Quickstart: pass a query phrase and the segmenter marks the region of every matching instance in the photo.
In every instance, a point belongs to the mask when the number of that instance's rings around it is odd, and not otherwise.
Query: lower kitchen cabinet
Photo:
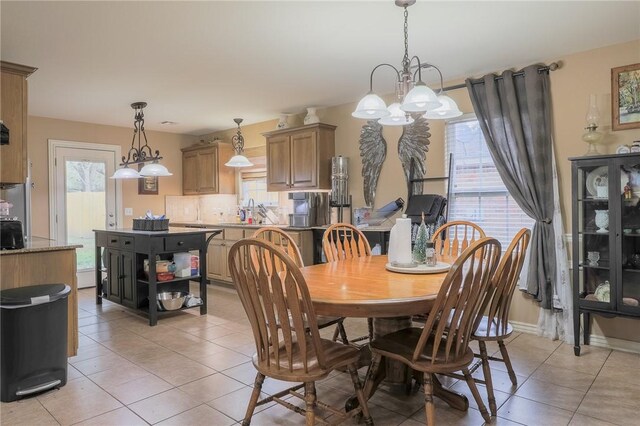
[[[136,270],[134,257],[133,253],[124,251],[108,249],[107,254],[107,263],[106,267],[109,272],[107,276],[107,287],[104,293],[108,300],[132,308],[138,308],[136,298]]]

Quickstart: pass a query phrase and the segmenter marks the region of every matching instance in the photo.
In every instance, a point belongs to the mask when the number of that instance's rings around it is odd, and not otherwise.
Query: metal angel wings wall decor
[[[408,194],[423,194],[423,182],[415,182],[411,189],[411,178],[418,179],[424,178],[426,153],[428,149],[430,133],[427,120],[417,113],[414,117],[415,121],[411,125],[404,126],[403,133],[398,142],[398,153],[404,172],[407,185]],[[360,154],[362,161],[362,175],[364,179],[363,185],[365,202],[367,206],[373,207],[379,177],[387,151],[387,145],[382,133],[382,125],[375,120],[370,120],[361,128],[360,145]],[[414,175],[410,177],[412,159],[414,163]]]

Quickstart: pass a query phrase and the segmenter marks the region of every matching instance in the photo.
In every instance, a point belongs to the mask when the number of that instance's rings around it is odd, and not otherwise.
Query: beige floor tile
[[[399,424],[401,425],[399,426],[424,426],[424,423],[420,422],[417,421],[410,418],[409,418]]]
[[[471,408],[478,409],[478,405],[473,396],[466,381],[460,380],[455,385],[450,388],[451,390],[462,394],[466,396],[468,401]],[[498,408],[504,404],[511,394],[504,392],[498,390],[494,388],[494,396],[496,400],[496,404]],[[487,410],[489,410],[489,406],[488,397],[486,386],[480,384],[476,384],[480,393],[483,402]]]
[[[612,352],[610,349],[595,346],[591,345],[581,345],[580,357],[585,356],[585,355],[591,358],[596,358],[606,360]],[[553,354],[559,354],[570,355],[574,356],[574,347],[572,344],[562,343],[556,350]]]
[[[73,380],[79,378],[86,377],[76,369],[70,364],[68,364],[67,369],[67,379],[68,381]]]
[[[225,370],[223,374],[243,383],[247,385],[253,385],[255,381],[257,371],[252,362],[248,362],[229,369]]]
[[[514,348],[521,348],[530,350],[533,349],[550,354],[556,350],[562,343],[560,340],[551,340],[544,337],[526,333],[522,333],[516,338],[509,342],[509,349]]]
[[[235,421],[222,413],[207,405],[204,404],[189,410],[158,423],[158,425],[167,426],[182,426],[186,425],[195,426],[204,425],[227,426],[237,423]]]
[[[88,379],[86,378],[80,378],[69,382],[59,390],[49,391],[37,397],[40,402],[55,419],[61,424],[66,425],[76,423],[96,416],[120,407],[123,405],[106,392]]]
[[[169,418],[195,407],[200,404],[196,402],[187,394],[178,389],[170,390],[129,405],[129,408],[146,421],[153,424]]]
[[[146,422],[126,407],[121,407],[121,408],[114,410],[92,418],[76,424],[78,426],[114,426],[118,425],[127,426],[146,426],[148,422]]]
[[[512,396],[503,405],[498,412],[498,416],[526,425],[536,426],[543,425],[548,426],[563,425],[567,425],[573,416],[573,412],[565,410],[516,396]]]
[[[623,366],[616,363],[607,363],[600,371],[597,378],[604,378],[612,380],[624,381],[630,383],[635,384],[640,382],[640,368],[629,368],[629,366]]]
[[[526,381],[528,377],[520,375],[516,372],[517,384],[514,386],[511,381],[507,372],[493,368],[493,363],[491,366],[491,373],[493,384],[494,389],[499,391],[511,394],[515,393],[518,387],[522,385]],[[477,379],[483,379],[483,373],[481,368],[474,372],[473,377]]]
[[[5,425],[25,426],[42,425],[56,425],[60,424],[55,419],[42,405],[36,398],[29,398],[9,403],[0,403],[0,424]]]
[[[521,423],[516,422],[499,416],[492,419],[490,423],[486,423],[483,425],[488,426],[519,426],[523,424]]]
[[[100,344],[96,343],[94,345],[79,347],[76,356],[70,357],[68,360],[70,364],[74,364],[94,358],[101,356],[112,354],[113,352],[109,349]]]
[[[243,333],[233,333],[228,335],[227,335],[211,340],[215,344],[231,349],[242,346],[250,345],[254,345],[254,340],[253,336]]]
[[[578,372],[577,371],[564,368],[554,367],[547,364],[543,365],[531,375],[531,378],[542,381],[584,392],[586,392],[594,381],[596,375]]]
[[[513,347],[510,345],[507,347],[510,360],[513,368],[516,374],[521,375],[528,376],[547,360],[551,353],[543,350],[542,351],[534,347],[530,347],[528,348],[524,346]],[[507,371],[507,367],[503,362],[491,361],[491,369],[503,371]]]
[[[451,408],[437,398],[435,400],[436,407],[435,412],[436,425],[459,426],[482,426],[485,422],[482,416],[478,410],[471,408],[465,411],[461,411]],[[411,416],[411,419],[422,423],[423,425],[426,424],[426,416],[425,409],[421,409]],[[374,416],[374,422],[377,420]]]
[[[95,383],[105,389],[112,388],[121,384],[140,379],[151,374],[146,370],[134,364],[132,364],[92,374],[87,376],[90,379]]]
[[[569,369],[589,374],[597,374],[603,366],[606,360],[606,356],[603,357],[601,352],[596,354],[590,353],[585,353],[578,357],[572,354],[557,353],[557,352],[549,357],[545,362],[545,364],[561,368]]]
[[[207,405],[212,407],[237,421],[241,421],[244,418],[246,411],[253,389],[252,387],[245,386],[238,390],[233,392],[232,392],[208,402]],[[275,401],[255,407],[255,413],[257,413],[275,405]],[[267,394],[261,393],[260,399],[267,397]]]
[[[538,402],[544,403],[559,408],[571,411],[576,411],[586,393],[587,392],[580,391],[546,382],[540,381],[530,378],[517,390],[516,395],[525,398]]]
[[[395,412],[403,416],[408,416],[423,408],[424,406],[424,394],[421,389],[416,392],[407,395],[403,390],[393,389],[387,386],[380,386],[370,399],[371,404],[378,405]],[[352,396],[355,394],[352,386],[350,393],[349,391],[347,395]]]
[[[624,352],[616,351],[612,351],[606,362],[606,364],[614,366],[621,366],[626,368],[635,369],[640,368],[640,354]]]
[[[255,425],[267,425],[290,426],[299,426],[304,424],[304,416],[294,412],[276,403],[275,405],[259,412],[255,413],[250,422]]]
[[[369,406],[369,411],[375,425],[396,426],[406,421],[410,413],[407,413],[407,416],[401,415],[384,407],[370,403]],[[352,418],[341,424],[348,426],[352,426],[363,425],[362,421],[356,418]],[[330,420],[336,418],[335,416],[330,418]],[[444,422],[440,424],[449,424]]]
[[[171,389],[175,386],[152,374],[149,374],[145,376],[131,381],[111,386],[105,388],[110,394],[124,404],[127,405],[144,399]]]
[[[175,386],[179,386],[202,378],[216,373],[216,371],[197,362],[189,359],[186,360],[179,363],[168,363],[161,367],[155,367],[149,370],[159,377]]]
[[[117,368],[121,368],[134,366],[133,364],[124,358],[114,353],[110,353],[105,355],[100,356],[83,361],[78,362],[73,364],[75,368],[85,375],[89,375],[103,371]]]
[[[216,354],[216,353],[223,352],[226,348],[207,341],[203,343],[198,343],[186,345],[173,349],[180,354],[190,358],[199,357]]]
[[[611,423],[591,417],[586,416],[578,413],[575,413],[569,425],[570,426],[614,426],[614,423]]]
[[[245,385],[220,373],[217,373],[189,383],[179,387],[180,390],[190,395],[193,400],[202,403],[210,401],[226,394],[245,387]]]
[[[638,424],[638,404],[640,392],[640,384],[634,383],[624,382],[603,377],[598,377],[592,385],[577,411],[579,414],[622,425]]]
[[[246,356],[251,357],[256,354],[256,348],[255,343],[249,343],[251,344],[247,344],[233,348],[234,351],[241,353]]]
[[[212,355],[193,357],[194,360],[206,366],[218,371],[223,371],[236,366],[250,361],[250,357],[244,355],[229,349],[224,350]]]

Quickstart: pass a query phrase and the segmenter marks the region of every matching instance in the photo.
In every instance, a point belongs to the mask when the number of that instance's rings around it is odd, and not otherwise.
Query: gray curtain
[[[554,231],[552,222],[554,205],[552,166],[552,136],[551,105],[549,76],[547,71],[538,71],[541,65],[532,65],[517,73],[506,71],[499,77],[491,73],[478,80],[467,79],[466,83],[473,106],[497,169],[509,192],[524,212],[535,220],[530,246],[530,262],[526,290],[540,301],[543,308],[552,309],[552,282],[555,278],[556,261]]]

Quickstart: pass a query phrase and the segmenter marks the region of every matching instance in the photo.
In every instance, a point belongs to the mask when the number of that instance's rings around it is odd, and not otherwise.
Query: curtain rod
[[[561,67],[561,62],[553,62],[548,65],[538,68],[538,72],[541,73],[541,72],[554,71]],[[466,88],[466,83],[461,83],[461,84],[444,87],[442,91],[448,91]],[[525,75],[523,71],[520,71],[513,74],[514,77]],[[479,84],[483,83],[483,80],[474,80],[471,84]],[[495,82],[504,78],[501,76],[496,76]]]

